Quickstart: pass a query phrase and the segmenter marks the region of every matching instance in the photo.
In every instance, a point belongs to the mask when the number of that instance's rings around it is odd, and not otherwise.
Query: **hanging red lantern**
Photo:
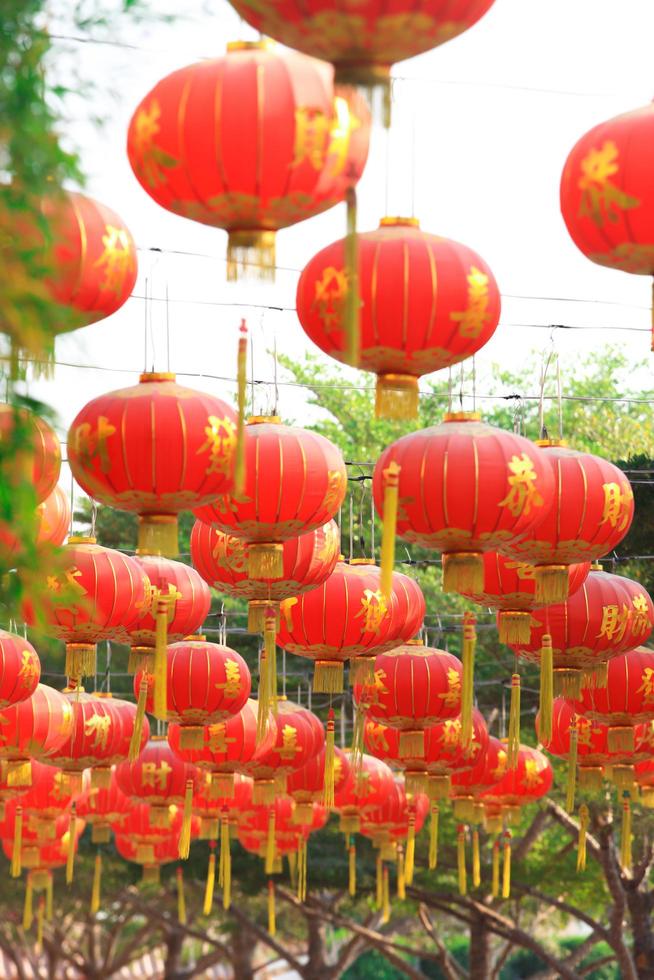
[[[484,569],[484,585],[482,593],[461,592],[465,597],[482,606],[498,610],[497,622],[500,643],[530,643],[532,611],[547,604],[542,599],[536,602],[536,570],[534,566],[508,558],[496,552],[488,552],[483,555]],[[572,596],[583,584],[591,567],[589,562],[567,565],[568,579],[568,596]]]
[[[289,774],[286,780],[286,792],[295,803],[295,809],[293,815],[293,820],[298,823],[309,823],[313,818],[313,804],[321,803],[325,796],[325,781],[326,751],[324,747],[306,763],[303,767]],[[350,764],[347,756],[344,751],[334,746],[334,793],[339,791],[349,776]]]
[[[63,545],[71,525],[72,512],[69,497],[58,484],[44,501],[40,504],[37,510],[37,544],[51,544],[57,546]]]
[[[262,277],[274,278],[276,231],[313,216],[343,199],[342,178],[346,175],[348,187],[357,183],[366,161],[369,118],[361,103],[350,103],[341,92],[336,106],[330,68],[293,52],[279,52],[267,41],[229,43],[226,55],[179,69],[158,82],[135,110],[128,132],[128,156],[135,175],[147,193],[166,210],[228,231],[227,274],[231,280],[254,264]]]
[[[207,503],[231,488],[237,418],[232,408],[214,396],[177,385],[173,373],[144,373],[137,385],[106,394],[92,400],[77,415],[68,433],[68,459],[73,475],[84,491],[102,504],[139,514],[138,550],[144,554],[177,555],[177,513]]]
[[[527,439],[483,423],[476,413],[449,414],[443,423],[402,437],[384,451],[375,466],[373,485],[375,508],[384,517],[384,499],[388,473],[399,466],[397,534],[411,543],[443,552],[443,591],[483,592],[483,552],[497,550],[503,545],[526,534],[542,520],[550,505],[554,488],[552,470],[545,453]]]
[[[335,809],[339,812],[341,829],[345,833],[356,833],[360,825],[360,817],[379,808],[387,797],[393,791],[394,781],[392,771],[388,765],[382,761],[364,753],[359,767],[352,767],[346,780],[335,795]]]
[[[32,787],[21,793],[19,800],[24,811],[31,813],[36,821],[41,821],[43,829],[43,836],[54,836],[48,829],[54,820],[69,810],[72,802],[79,799],[73,787],[61,769],[32,760]]]
[[[26,410],[12,405],[0,404],[0,443],[6,443],[5,453],[11,451],[24,479],[32,485],[37,503],[42,503],[54,490],[60,475],[61,461],[61,451],[59,439],[51,426],[41,418]]]
[[[582,685],[579,698],[573,704],[578,713],[608,725],[608,747],[614,751],[622,749],[632,752],[635,746],[634,733],[635,726],[642,723],[654,721],[654,651],[639,647],[609,661],[607,668],[606,682],[603,686],[596,683]]]
[[[192,801],[192,795],[199,783],[200,777],[196,768],[182,761],[172,750],[164,737],[155,736],[150,738],[138,757],[134,762],[125,761],[116,766],[116,778],[118,786],[124,794],[140,802],[145,802],[151,806],[151,822],[165,828],[170,826],[170,818],[169,809],[171,805],[183,806],[187,799]]]
[[[30,697],[0,711],[0,759],[7,761],[7,781],[9,785],[32,786],[31,757],[43,761],[52,756],[71,735],[73,718],[70,702],[62,693],[40,683]]]
[[[388,418],[415,418],[418,413],[418,383],[420,376],[457,364],[476,353],[492,337],[500,317],[500,296],[494,277],[483,259],[465,245],[422,232],[416,218],[383,218],[378,230],[357,235],[360,340],[358,366],[377,375],[376,415]],[[348,362],[346,327],[347,296],[349,287],[346,266],[347,241],[343,239],[328,246],[311,259],[300,276],[297,293],[297,314],[308,337],[325,353],[338,360]],[[398,291],[397,282],[405,283]]]
[[[484,816],[484,805],[479,800],[484,791],[499,782],[507,771],[508,757],[505,744],[499,739],[493,736],[489,736],[484,750],[477,754],[477,763],[471,768],[459,769],[452,774],[450,797],[455,818],[469,823],[480,822]]]
[[[147,803],[136,803],[132,800],[128,811],[119,815],[113,823],[112,828],[116,836],[128,837],[137,844],[153,844],[172,837],[179,837],[182,828],[183,816],[181,808],[171,804],[167,809],[167,820],[160,820],[159,811],[155,810]]]
[[[125,860],[143,865],[144,868],[144,880],[158,880],[158,870],[162,865],[179,860],[179,850],[178,835],[168,835],[150,844],[140,844],[129,837],[116,834],[114,840],[115,847],[119,855]],[[145,873],[151,869],[155,870],[155,874],[151,877]]]
[[[551,636],[553,654],[554,690],[572,697],[578,696],[584,676],[597,675],[600,681],[604,680],[607,661],[646,641],[654,627],[654,604],[645,589],[638,583],[629,579],[594,569],[588,575],[585,582],[566,602],[531,612],[531,635],[529,643],[512,643],[512,647],[520,657],[537,663],[541,660],[544,636]]]
[[[26,600],[24,614],[29,625],[41,625],[44,619],[47,624],[47,633],[66,642],[66,675],[75,680],[96,674],[96,643],[111,638],[123,643],[126,638],[125,624],[135,619],[150,604],[150,588],[148,579],[135,560],[118,551],[100,546],[93,537],[72,536],[65,547],[63,570],[47,577],[47,588],[54,598],[45,600],[42,609]]]
[[[8,768],[6,760],[0,758],[0,819],[1,819],[7,802],[20,796],[21,797],[28,791],[29,787],[10,785],[8,780],[9,778]],[[35,765],[40,765],[32,761],[32,771]],[[46,769],[50,767],[42,766]]]
[[[306,534],[285,540],[282,545],[283,563],[282,577],[278,579],[251,579],[248,574],[248,561],[249,546],[246,540],[228,535],[213,527],[198,520],[193,527],[190,540],[191,556],[194,565],[207,584],[230,597],[248,600],[248,629],[253,632],[263,631],[266,610],[271,608],[278,614],[279,604],[282,600],[299,595],[323,583],[334,569],[339,555],[340,534],[337,524],[332,521]]]
[[[251,760],[241,765],[239,771],[254,778],[253,801],[258,805],[270,803],[280,791],[280,787],[285,785],[286,775],[301,768],[324,747],[324,733],[321,724],[319,728],[322,741],[317,737],[318,728],[310,717],[311,712],[291,702],[280,700],[277,709],[276,722],[277,732],[273,747],[264,752],[258,748]]]
[[[410,640],[421,627],[425,612],[424,598],[418,584],[413,580],[399,573],[393,573],[391,593],[388,599],[382,594],[380,572],[373,561],[357,558],[348,564],[340,559],[328,579],[317,589],[283,602],[278,644],[290,652],[315,661],[313,688],[316,692],[338,693],[343,690],[344,662],[353,660],[356,675],[364,680],[370,678],[375,656]]]
[[[36,812],[27,812],[22,805],[22,800],[7,802],[4,818],[0,822],[0,840],[13,840],[15,836],[19,834],[22,846],[36,845],[41,846],[61,839],[69,829],[70,821],[70,816],[68,812],[59,812],[46,823]]]
[[[135,809],[134,802],[121,791],[117,784],[115,765],[111,771],[109,785],[105,787],[89,786],[76,800],[76,814],[92,826],[92,842],[97,843],[107,843],[110,839],[112,825],[118,822],[125,816]]]
[[[41,664],[37,653],[33,646],[25,639],[16,634],[0,629],[0,709],[6,708],[11,705],[30,697],[36,689],[40,679],[41,671]]]
[[[499,781],[482,793],[481,798],[484,804],[492,810],[497,808],[510,819],[523,806],[545,796],[551,788],[553,780],[553,772],[550,762],[542,752],[529,746],[520,745],[516,767],[507,770]]]

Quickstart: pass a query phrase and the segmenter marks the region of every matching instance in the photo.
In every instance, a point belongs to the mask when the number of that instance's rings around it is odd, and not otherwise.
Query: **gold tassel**
[[[496,899],[499,895],[500,861],[500,843],[499,838],[496,837],[493,843],[492,856],[492,897]]]
[[[231,906],[231,851],[229,825],[227,820],[223,820],[221,824],[221,850],[222,872],[223,906],[223,910],[228,910]]]
[[[526,611],[510,610],[501,610],[498,615],[498,636],[501,643],[509,645],[520,645],[529,643],[531,636],[531,613]]]
[[[302,844],[302,866],[300,878],[302,896],[301,901],[306,901],[307,892],[308,870],[308,843],[306,839],[303,839]]]
[[[428,774],[427,783],[427,795],[430,800],[444,800],[448,799],[451,789],[451,778],[449,774]]]
[[[233,495],[236,500],[242,499],[245,491],[245,420],[247,373],[247,327],[245,319],[242,319],[239,330],[237,361],[237,406],[238,414],[234,470],[234,480]]]
[[[270,807],[268,815],[268,827],[266,844],[265,863],[265,871],[268,875],[273,873],[275,860],[275,811],[274,807]]]
[[[68,678],[79,682],[82,678],[95,675],[96,671],[96,648],[95,644],[76,643],[66,643],[66,650],[65,671]]]
[[[471,612],[464,612],[463,629],[462,655],[463,671],[461,709],[461,725],[460,744],[464,750],[470,748],[472,744],[473,729],[472,720],[474,685],[474,667],[476,640],[476,618]]]
[[[143,727],[143,723],[145,715],[148,688],[147,675],[144,671],[141,677],[133,730],[130,741],[128,759],[131,762],[135,762],[140,753]]]
[[[473,859],[472,863],[473,869],[473,887],[478,888],[481,883],[480,848],[479,831],[474,828],[472,836],[472,845]]]
[[[46,918],[48,922],[51,922],[53,918],[53,878],[51,872],[47,872],[46,889]]]
[[[31,927],[33,920],[33,890],[32,877],[30,873],[28,873],[27,878],[24,905],[22,926],[24,931],[28,931]]]
[[[511,683],[511,690],[507,752],[507,763],[509,770],[515,770],[518,764],[520,745],[520,674],[513,673]]]
[[[357,203],[355,187],[348,187],[345,196],[347,208],[347,230],[344,253],[347,288],[345,300],[344,320],[345,336],[345,348],[343,354],[344,363],[356,368],[359,362],[360,330],[359,325],[360,309],[358,255],[357,218]]]
[[[553,686],[553,652],[551,635],[545,634],[542,638],[542,642],[540,654],[540,702],[539,725],[540,742],[549,743],[552,737]]]
[[[387,373],[378,375],[376,384],[375,413],[376,418],[395,420],[417,419],[419,407],[419,382],[417,377],[407,374],[396,374]]]
[[[74,865],[76,846],[76,821],[77,823],[75,803],[73,802],[71,810],[71,814],[68,833],[68,843],[66,867],[66,884],[72,884],[74,875]]]
[[[395,545],[398,507],[400,466],[392,460],[383,472],[383,484],[384,488],[380,577],[380,589],[384,597],[389,600],[392,590],[392,580],[395,557]]]
[[[91,788],[96,790],[99,789],[108,789],[111,784],[111,769],[106,767],[91,767]]]
[[[624,793],[622,802],[623,813],[621,831],[621,835],[620,858],[622,870],[626,872],[630,872],[632,868],[632,813],[629,793]]]
[[[577,669],[571,669],[555,668],[553,672],[553,685],[555,697],[562,696],[570,700],[579,700],[581,696],[581,692],[583,684],[584,676],[582,671]]]
[[[99,910],[100,906],[101,888],[102,864],[101,852],[97,852],[95,857],[90,908],[91,915],[95,915]]]
[[[570,743],[569,748],[566,793],[566,808],[568,813],[573,814],[575,806],[576,786],[577,756],[578,752],[578,724],[576,716],[574,715],[570,726],[569,739]]]
[[[37,937],[35,947],[35,951],[38,957],[41,954],[43,941],[43,932],[45,912],[45,900],[43,896],[39,900],[37,914]]]
[[[183,870],[181,866],[178,866],[176,871],[177,889],[178,922],[182,925],[186,925],[187,921],[187,915],[185,898],[184,885]]]
[[[228,234],[226,278],[228,282],[234,282],[242,279],[266,281],[274,282],[276,265],[276,232],[269,230],[243,229],[231,229]]]
[[[276,659],[277,655],[276,638],[276,616],[274,610],[270,608],[266,610],[264,624],[264,647],[266,651],[268,670],[269,700],[274,714],[277,715],[278,702],[277,691],[277,670]]]
[[[32,775],[31,760],[9,760],[7,767],[7,783],[8,787],[16,788],[21,787],[31,787],[32,783]]]
[[[215,881],[216,856],[215,855],[215,842],[211,841],[209,845],[210,849],[204,899],[203,908],[203,914],[206,916],[210,915],[212,909]],[[221,842],[221,862],[222,860],[222,840]],[[224,876],[224,868],[223,870],[223,878]]]
[[[465,826],[459,825],[457,831],[457,860],[459,893],[464,897],[467,893],[467,875],[465,845]]]
[[[11,877],[16,878],[21,875],[22,867],[21,857],[22,845],[22,835],[23,815],[21,806],[17,806],[15,813],[14,830],[11,865]]]
[[[569,571],[567,565],[544,565],[535,567],[534,577],[535,583],[535,600],[537,606],[562,603],[567,600],[569,592]]]
[[[315,661],[314,668],[312,687],[314,693],[338,694],[343,693],[344,687],[344,663],[341,661],[320,659]]]
[[[598,792],[602,789],[604,778],[602,767],[598,766],[579,766],[578,773],[578,780],[579,786],[589,792]]]
[[[400,759],[423,759],[425,754],[424,730],[413,730],[411,731],[400,731],[399,738],[399,755]]]
[[[634,727],[630,726],[609,726],[607,736],[607,743],[609,752],[614,753],[622,753],[626,752],[633,753],[635,749]]]
[[[328,712],[328,716],[326,728],[325,749],[324,774],[323,781],[323,794],[322,805],[328,808],[334,808],[335,762],[335,725],[334,710],[330,707]]]
[[[247,554],[248,562],[248,576],[250,580],[259,581],[266,581],[276,579],[282,579],[284,574],[283,555],[283,544],[278,542],[253,542],[248,544]]]
[[[584,871],[586,868],[587,846],[587,832],[589,824],[589,809],[586,804],[582,804],[579,808],[579,828],[577,858],[577,871]]]
[[[382,875],[382,923],[386,924],[390,921],[391,911],[389,877],[388,867],[383,864]]]
[[[416,770],[405,770],[405,788],[406,794],[414,796],[420,794],[427,795],[428,785],[428,775],[426,771]]]
[[[503,836],[504,840],[503,849],[503,863],[502,886],[502,897],[507,900],[510,896],[511,878],[511,835],[509,831],[505,831]]]
[[[471,823],[476,819],[475,804],[475,800],[471,797],[457,797],[452,800],[452,809],[453,815],[458,821],[466,823]]]
[[[374,684],[374,667],[376,656],[369,656],[361,655],[353,658],[350,661],[349,682],[352,687],[357,684],[364,685]]]
[[[154,716],[161,721],[166,721],[168,708],[167,687],[168,660],[167,656],[168,622],[169,597],[159,594],[156,598],[155,637],[153,711]]]
[[[437,867],[438,859],[438,838],[439,816],[439,806],[432,803],[430,813],[430,825],[429,848],[429,869],[434,871]]]
[[[153,866],[143,866],[142,873],[142,883],[146,885],[158,885],[160,882],[160,865],[155,865]]]
[[[383,882],[382,859],[380,854],[378,854],[376,860],[376,908],[381,911],[383,903]]]
[[[405,858],[403,848],[399,845],[397,853],[397,897],[401,900],[406,900],[406,879]]]
[[[190,851],[193,796],[193,780],[187,780],[186,784],[184,801],[182,826],[179,841],[179,855],[180,859],[184,860],[188,859]]]
[[[479,552],[463,552],[459,553],[442,553],[442,569],[443,573],[442,590],[446,593],[460,593],[466,595],[482,595],[484,587],[484,571],[483,554]]]
[[[268,931],[271,936],[276,936],[276,919],[275,896],[275,888],[273,880],[269,878],[268,883]]]
[[[260,654],[259,675],[258,705],[257,710],[257,743],[261,742],[267,734],[270,710],[270,686],[269,663],[268,653],[265,645]]]
[[[137,554],[144,555],[158,555],[175,559],[179,554],[178,533],[178,523],[176,515],[162,514],[147,514],[139,516],[137,544]]]
[[[358,706],[355,706],[354,713],[353,735],[352,736],[351,765],[352,771],[356,777],[361,771],[364,752],[364,742],[365,716],[363,712],[359,710]]]
[[[405,859],[405,877],[407,885],[411,885],[413,882],[415,863],[415,812],[410,810],[408,820],[408,830]]]
[[[351,897],[355,897],[357,888],[356,849],[355,844],[351,842],[348,848],[348,866],[349,870],[348,881],[348,892]]]
[[[148,843],[141,841],[136,844],[136,851],[135,858],[137,863],[144,865],[152,864],[155,860],[154,845],[153,843]]]

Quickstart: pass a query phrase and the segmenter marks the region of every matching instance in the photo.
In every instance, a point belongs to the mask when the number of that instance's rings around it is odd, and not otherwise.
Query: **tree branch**
[[[427,908],[423,902],[419,907],[419,918],[425,930],[436,947],[440,955],[439,964],[446,980],[467,980],[468,974],[449,953],[445,946],[437,934],[433,923]]]
[[[525,833],[512,847],[512,860],[518,862],[523,861],[527,856],[529,852],[540,836],[549,818],[549,814],[546,810],[541,808],[536,813],[531,824]]]

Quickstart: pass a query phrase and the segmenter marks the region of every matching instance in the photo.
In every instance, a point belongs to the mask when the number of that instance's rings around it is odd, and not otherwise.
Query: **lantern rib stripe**
[[[85,224],[79,210],[78,201],[71,197],[70,200],[71,207],[76,223],[79,234],[80,248],[80,259],[78,263],[78,271],[75,284],[72,288],[70,299],[71,303],[74,303],[79,293],[83,279],[83,272],[86,260],[88,245]]]
[[[373,338],[376,346],[380,345],[380,338],[378,320],[378,299],[377,295],[378,279],[378,269],[380,257],[380,253],[383,246],[382,241],[378,241],[376,245],[373,257],[371,280],[371,320],[373,331]]]
[[[426,253],[429,266],[431,282],[431,309],[425,335],[420,346],[426,348],[432,341],[438,306],[439,294],[438,290],[439,284],[438,280],[437,267],[431,244],[427,238],[422,239]],[[456,330],[452,329],[449,340],[455,334]]]
[[[410,282],[410,273],[409,254],[406,240],[402,244],[403,268],[403,287],[402,296],[403,300],[402,319],[402,350],[407,352],[408,328],[409,304]]]
[[[219,136],[222,130],[222,104],[223,82],[224,69],[217,73],[214,97],[214,113],[215,123],[214,127],[215,137],[215,161],[222,185],[227,190],[227,183],[222,152],[222,146]]]
[[[580,458],[577,461],[581,474],[583,485],[583,495],[582,493],[583,505],[576,536],[577,540],[581,536],[585,521],[588,499],[588,483],[584,459]],[[557,501],[558,510],[557,513],[557,536],[560,541],[560,523],[562,507],[561,492],[561,481],[559,476],[559,489]]]

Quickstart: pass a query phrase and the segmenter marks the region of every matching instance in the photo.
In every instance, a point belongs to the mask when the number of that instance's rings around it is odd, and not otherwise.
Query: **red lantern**
[[[348,103],[342,92],[335,106],[332,78],[328,67],[293,52],[278,52],[266,41],[229,43],[226,56],[181,68],[158,82],[135,110],[128,132],[128,154],[133,171],[146,192],[161,206],[191,219],[229,231],[227,278],[235,280],[247,265],[260,264],[262,278],[275,275],[275,231],[315,215],[343,199],[343,176],[351,186],[360,178],[366,160],[369,119],[361,101]]]
[[[68,495],[64,491],[58,484],[44,501],[40,504],[37,510],[37,544],[51,544],[57,546],[63,545],[68,533],[71,523],[71,507]]]
[[[185,763],[175,755],[164,737],[154,736],[146,744],[135,762],[124,761],[116,767],[116,780],[121,791],[133,799],[150,804],[153,822],[165,827],[169,826],[169,815],[168,810],[171,805],[183,806],[190,788],[190,796],[199,783],[200,776],[195,767]]]
[[[69,828],[70,824],[70,815],[66,812],[61,812],[53,816],[46,824],[45,820],[39,818],[39,814],[34,812],[26,812],[21,800],[9,802],[6,806],[5,816],[0,823],[0,840],[13,840],[17,832],[17,817],[20,817],[20,836],[22,846],[35,845],[40,846],[62,838]]]
[[[634,768],[634,776],[640,792],[640,802],[644,807],[651,808],[654,806],[654,759],[648,759],[637,763]]]
[[[584,685],[574,706],[577,712],[609,726],[608,735],[609,749],[613,751],[621,749],[632,752],[635,746],[633,726],[654,720],[654,651],[639,647],[615,658],[608,662],[606,684],[600,687],[597,683]]]
[[[114,841],[117,852],[123,859],[144,865],[144,879],[150,880],[150,875],[146,876],[145,872],[152,869],[158,872],[159,866],[179,860],[179,844],[177,835],[169,835],[151,844],[140,844],[128,837],[116,834]],[[152,876],[157,880],[157,875]]]
[[[377,375],[376,415],[388,418],[415,418],[418,413],[418,377],[460,362],[477,352],[494,334],[500,315],[500,295],[491,271],[477,254],[462,244],[422,232],[415,218],[384,218],[376,231],[358,235],[358,285],[361,304],[359,320],[360,336],[358,366]],[[307,335],[324,353],[347,363],[346,322],[348,279],[346,268],[346,240],[329,245],[312,258],[300,276],[297,293],[297,314]]]
[[[335,794],[335,808],[340,814],[341,830],[345,833],[356,833],[359,829],[361,816],[378,809],[393,790],[394,782],[392,771],[386,763],[367,754],[363,754],[360,767],[351,769],[347,779]]]
[[[24,869],[51,869],[64,866],[67,862],[69,847],[70,832],[67,828],[71,822],[66,818],[64,822],[64,832],[51,843],[41,843],[36,839],[27,842],[20,848],[20,866]],[[85,828],[85,822],[77,819],[75,829],[74,850],[77,851],[79,840]],[[2,839],[2,848],[6,857],[11,860],[13,855],[14,842],[10,839]]]
[[[546,604],[543,600],[536,601],[536,570],[534,566],[508,558],[496,552],[484,553],[484,587],[482,593],[461,593],[467,598],[484,607],[499,610],[497,620],[500,643],[530,643],[532,610]],[[586,579],[590,568],[590,563],[580,563],[567,566],[568,578],[568,595],[572,596],[581,586]]]
[[[444,423],[403,436],[384,451],[375,466],[373,488],[376,510],[383,516],[386,472],[394,466],[399,466],[397,533],[407,541],[443,552],[443,591],[483,592],[483,552],[497,550],[503,545],[527,533],[542,520],[550,504],[553,491],[553,474],[545,454],[527,439],[482,423],[476,413],[460,413],[446,416]]]
[[[311,712],[288,701],[280,701],[277,710],[276,722],[277,728],[276,737],[273,747],[264,752],[258,749],[250,761],[241,765],[239,771],[254,778],[253,800],[256,805],[267,804],[273,801],[287,775],[303,767],[324,745],[324,733],[320,725],[321,742],[317,737],[317,728],[310,717]]]
[[[47,622],[48,633],[66,642],[66,675],[76,680],[96,674],[96,643],[110,638],[125,642],[126,637],[125,624],[135,619],[141,611],[148,607],[150,600],[149,581],[135,560],[114,549],[105,548],[97,544],[94,537],[70,537],[65,549],[65,568],[57,574],[48,576],[47,588],[53,595],[53,601],[45,601],[43,611],[26,602],[25,619],[31,626],[39,622],[42,615]]]
[[[336,514],[345,496],[347,477],[343,456],[338,448],[326,438],[314,432],[281,424],[279,417],[257,417],[249,421],[246,431],[246,484],[242,499],[224,496],[208,506],[194,509],[194,516],[224,532],[248,540],[248,573],[250,577],[263,580],[280,578],[284,575],[283,542],[323,526]]]
[[[11,705],[30,697],[36,689],[40,679],[41,667],[37,652],[27,640],[15,634],[0,629],[0,709],[6,708]]]
[[[162,811],[155,810],[147,803],[140,803],[136,804],[132,801],[129,810],[119,815],[113,823],[113,829],[116,836],[127,837],[138,844],[153,844],[170,837],[178,837],[181,831],[183,819],[182,810],[174,805],[170,806],[163,811],[164,820],[160,819]]]
[[[5,451],[11,450],[25,475],[25,479],[32,484],[37,503],[43,502],[54,490],[60,475],[61,459],[60,441],[51,426],[42,419],[24,409],[19,409],[11,405],[0,404],[0,443],[12,441]],[[13,441],[21,444],[13,447]]]
[[[478,801],[485,789],[498,783],[503,777],[507,769],[508,757],[505,744],[499,739],[493,736],[489,736],[484,750],[478,754],[476,764],[471,768],[459,769],[451,775],[451,796],[454,818],[470,823],[482,821],[484,815],[484,805]]]
[[[62,746],[72,733],[73,714],[69,700],[62,693],[40,683],[30,697],[11,706],[0,712],[0,759],[7,761],[7,781],[10,786],[32,786],[31,757],[41,760],[49,759]]]
[[[107,843],[110,839],[111,825],[116,823],[135,809],[133,801],[123,793],[118,786],[114,767],[111,772],[110,784],[105,787],[90,786],[76,799],[76,814],[92,826],[92,839],[94,843]]]
[[[322,802],[324,795],[326,750],[323,748],[306,763],[303,767],[289,774],[286,781],[286,791],[296,804],[293,816],[295,823],[309,823],[313,818],[313,804]],[[350,764],[347,756],[343,750],[334,746],[334,793],[338,792],[348,778],[350,770]]]
[[[271,606],[276,612],[282,600],[299,595],[323,583],[334,569],[339,555],[340,533],[334,520],[310,532],[283,541],[283,573],[280,579],[253,580],[248,575],[248,562],[249,547],[247,541],[228,535],[201,521],[196,521],[192,529],[190,543],[192,561],[202,577],[211,587],[232,597],[248,600],[248,627],[253,633],[264,629],[265,611]]]
[[[601,682],[605,673],[607,661],[646,641],[654,627],[654,604],[645,589],[638,583],[627,578],[592,569],[583,585],[564,603],[533,611],[531,615],[531,637],[529,643],[511,644],[519,656],[536,663],[540,662],[544,636],[549,635],[552,640],[555,691],[574,697],[578,696],[584,675],[596,674]]]
[[[344,661],[353,659],[361,680],[368,679],[376,654],[393,648],[412,638],[422,625],[426,602],[416,581],[394,572],[389,600],[382,594],[379,568],[372,561],[354,559],[349,565],[340,559],[330,577],[319,587],[303,595],[283,602],[278,642],[285,650],[315,661],[313,688],[316,692],[338,693],[343,689]]]
[[[177,554],[177,512],[207,503],[230,489],[236,436],[236,414],[226,403],[210,395],[177,385],[174,374],[148,373],[141,375],[138,385],[105,394],[89,402],[77,415],[68,433],[68,459],[75,479],[90,496],[104,504],[139,514],[139,551],[145,554]]]
[[[61,770],[51,765],[42,764],[32,760],[32,786],[20,795],[20,803],[24,810],[32,813],[35,818],[42,821],[44,830],[44,836],[53,836],[52,832],[48,835],[48,825],[64,812],[68,811],[73,800],[77,800],[74,788]]]
[[[395,780],[392,789],[380,807],[363,815],[361,819],[360,832],[373,840],[374,846],[381,848],[396,841],[406,841],[411,825],[414,833],[419,833],[423,826],[429,810],[429,802],[425,794],[416,794],[409,803],[402,781]]]
[[[7,764],[6,760],[0,758],[0,819],[1,819],[7,802],[12,800],[19,796],[23,796],[28,791],[29,787],[25,786],[18,786],[10,785],[8,781],[9,776]],[[38,763],[32,762],[32,770],[35,765],[39,765]],[[41,768],[48,769],[47,765]]]
[[[517,762],[515,769],[508,769],[499,781],[492,786],[481,795],[481,800],[492,812],[498,809],[510,819],[523,806],[545,796],[550,790],[553,780],[553,772],[549,760],[537,749],[524,745],[520,745]]]

